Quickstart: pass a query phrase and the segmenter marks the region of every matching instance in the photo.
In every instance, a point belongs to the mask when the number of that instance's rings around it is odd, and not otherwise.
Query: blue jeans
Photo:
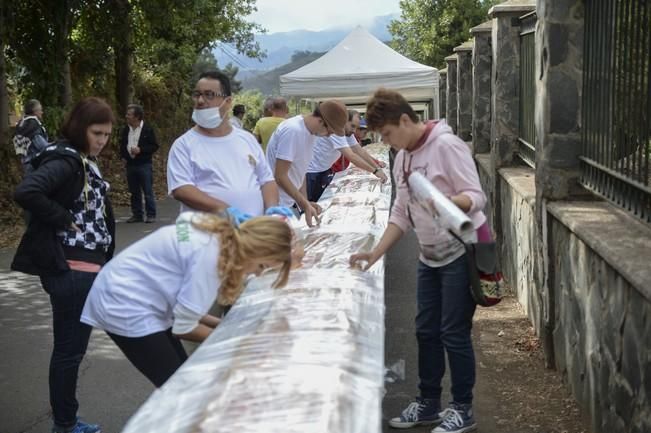
[[[53,324],[54,344],[49,367],[49,385],[50,399],[55,425],[66,428],[74,426],[77,418],[78,402],[76,398],[76,390],[79,366],[85,354],[92,329],[92,327],[80,322],[80,317],[89,291],[97,274],[70,270],[54,276],[41,276],[41,282],[44,290],[49,293],[53,316]]]
[[[330,168],[324,171],[317,173],[306,173],[306,187],[307,197],[310,202],[317,202],[325,190],[332,180],[334,174]]]
[[[472,404],[472,393],[475,382],[475,360],[471,337],[472,320],[476,306],[470,294],[467,266],[467,259],[465,255],[450,264],[437,268],[431,268],[420,261],[418,270],[416,332],[418,345],[419,361],[420,392],[422,397],[441,400],[441,381],[445,372],[445,353],[447,353],[451,374],[451,391],[454,403]]]
[[[142,218],[143,216],[142,194],[144,193],[145,201],[145,209],[147,217],[156,218],[156,205],[153,190],[153,175],[152,162],[139,165],[127,165],[127,179],[128,187],[131,197],[131,209],[133,217]]]

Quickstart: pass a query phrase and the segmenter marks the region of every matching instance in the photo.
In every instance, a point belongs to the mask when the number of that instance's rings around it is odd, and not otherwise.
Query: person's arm
[[[350,147],[340,148],[339,151],[356,166],[372,174],[381,179],[383,183],[387,181],[387,177],[383,170],[379,167],[375,166],[375,164],[370,164],[366,161],[359,155],[353,151]]]
[[[376,167],[384,168],[385,164],[379,161],[376,161],[363,147],[358,144],[355,144],[350,147],[353,151],[368,163],[373,166]]]
[[[47,146],[48,148],[48,143],[46,139],[43,135],[37,133],[32,139],[32,144],[34,145],[36,152],[34,154],[39,153],[45,149]]]
[[[201,318],[199,323],[203,325],[207,326],[211,328],[215,328],[220,324],[221,320],[221,319],[215,316],[208,314],[207,314]]]
[[[318,208],[308,201],[305,188],[305,180],[301,186],[302,191],[298,189],[294,186],[289,178],[289,172],[292,162],[280,159],[277,159],[274,174],[277,184],[289,195],[294,199],[296,203],[305,213],[306,222],[311,228],[313,225],[313,219],[316,219],[319,213]]]
[[[225,202],[210,196],[193,185],[183,185],[173,190],[171,194],[173,198],[181,202],[191,208],[201,211],[214,213],[222,211],[231,206]]]
[[[139,155],[144,156],[149,156],[153,154],[159,147],[155,133],[152,127],[148,125],[144,124],[141,132],[141,136],[138,143],[138,146],[140,150]]]
[[[362,267],[362,270],[367,270],[385,254],[402,236],[404,232],[396,225],[392,223],[389,223],[383,234],[381,239],[377,246],[369,253],[359,253],[351,255],[349,262],[352,267]],[[364,264],[361,262],[367,262]]]
[[[278,205],[279,201],[279,194],[278,187],[275,181],[271,181],[264,184],[261,188],[262,195],[264,204],[264,208],[265,210],[271,207]]]
[[[60,189],[66,187],[71,179],[78,175],[81,168],[81,163],[68,158],[60,158],[47,161],[27,176],[23,180],[15,189],[13,198],[22,208],[31,212],[34,217],[47,224],[60,228],[67,228],[72,224],[73,220],[71,213],[60,204],[51,198]]]
[[[187,333],[181,334],[175,334],[178,338],[190,341],[201,343],[210,335],[214,328],[205,325],[200,323],[191,331]]]

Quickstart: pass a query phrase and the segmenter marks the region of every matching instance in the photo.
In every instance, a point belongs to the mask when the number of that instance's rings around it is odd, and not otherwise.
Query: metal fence
[[[535,28],[537,20],[536,12],[533,12],[521,17],[520,50],[520,87],[519,110],[519,120],[518,155],[524,162],[532,167],[535,167],[536,138],[534,117],[535,107],[535,97],[536,93],[535,80]]]
[[[582,110],[583,120],[583,153],[581,157],[582,173],[581,181],[584,186],[637,216],[647,222],[651,222],[651,197],[649,161],[651,146],[650,136],[651,92],[650,64],[651,50],[651,6],[647,0],[591,0],[585,2],[584,75]]]

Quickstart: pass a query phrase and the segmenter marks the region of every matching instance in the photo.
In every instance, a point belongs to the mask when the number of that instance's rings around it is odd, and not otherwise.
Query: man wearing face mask
[[[262,149],[250,133],[233,127],[228,120],[232,102],[229,77],[218,71],[209,71],[202,73],[192,93],[194,108],[192,118],[196,125],[176,140],[170,150],[167,168],[168,193],[181,203],[181,211],[196,210],[213,213],[226,211],[238,224],[254,216],[277,214],[292,216],[292,211],[278,205],[279,199],[277,186]]]
[[[347,112],[344,104],[334,100],[328,100],[319,104],[311,114],[295,116],[282,122],[273,133],[267,146],[266,155],[280,189],[280,205],[285,206],[294,206],[301,210],[305,213],[306,223],[311,227],[321,211],[320,207],[308,199],[306,188],[306,175],[308,166],[312,158],[314,144],[317,138],[332,135],[338,135],[343,140],[345,125],[347,121]]]

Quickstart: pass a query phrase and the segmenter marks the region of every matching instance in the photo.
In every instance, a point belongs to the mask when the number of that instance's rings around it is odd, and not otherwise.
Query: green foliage
[[[469,29],[487,20],[487,12],[495,0],[400,0],[401,16],[399,20],[392,21],[389,26],[389,30],[393,37],[390,46],[411,59],[421,63],[437,67],[445,67],[444,58],[453,53],[453,48],[470,39]]]
[[[143,104],[147,121],[155,125],[162,148],[155,158],[158,172],[164,172],[164,162],[171,143],[189,126],[192,103],[189,93],[194,83],[197,63],[210,63],[210,58],[199,56],[219,41],[232,44],[239,51],[255,58],[264,55],[253,37],[263,29],[259,26],[246,20],[255,9],[255,0],[4,0],[0,4],[0,49],[6,68],[1,71],[7,83],[7,96],[0,97],[1,106],[12,108],[31,98],[39,99],[43,104],[45,113],[44,121],[50,134],[55,137],[67,110],[66,103],[88,96],[104,97],[114,108],[118,122],[122,125],[124,99]],[[114,132],[112,144],[102,154],[102,171],[111,183],[114,196],[119,198],[124,187],[123,163],[119,160]],[[4,195],[13,188],[4,184],[8,178],[0,175],[0,204],[11,203],[10,195]],[[0,152],[2,164],[0,173],[15,172],[15,160]],[[238,68],[227,65],[224,71],[231,75],[236,87]],[[15,184],[16,175],[8,179]]]
[[[251,132],[258,120],[262,117],[263,105],[265,97],[262,93],[256,90],[247,90],[239,93],[234,96],[232,105],[241,104],[245,106],[246,112],[243,119],[243,127]]]

